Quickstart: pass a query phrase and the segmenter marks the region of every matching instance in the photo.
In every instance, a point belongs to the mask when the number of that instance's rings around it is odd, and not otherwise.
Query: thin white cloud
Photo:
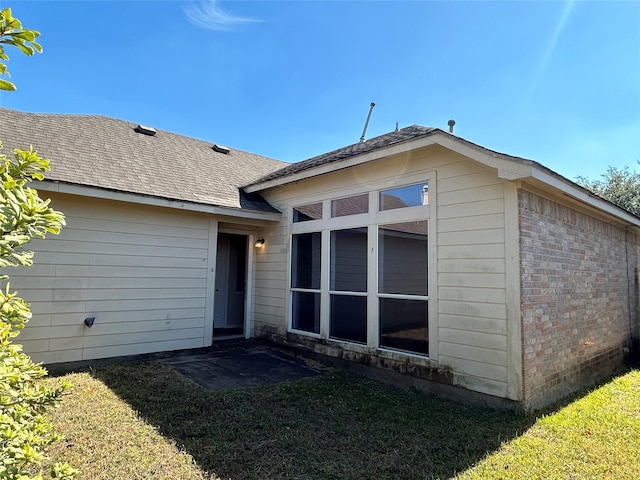
[[[557,22],[552,35],[548,41],[546,48],[530,83],[528,93],[526,97],[529,101],[537,89],[540,80],[546,69],[548,64],[554,53],[560,37],[565,28],[575,4],[576,0],[567,0]]]
[[[244,24],[251,23],[261,22],[261,20],[252,18],[241,17],[228,13],[221,8],[218,0],[203,0],[196,2],[192,2],[183,8],[189,21],[198,26],[208,29],[220,31],[231,31],[236,27]]]

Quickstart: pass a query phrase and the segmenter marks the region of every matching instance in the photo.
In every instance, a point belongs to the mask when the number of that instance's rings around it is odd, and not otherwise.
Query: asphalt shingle
[[[285,162],[234,149],[227,154],[212,150],[214,143],[159,130],[154,137],[136,132],[137,123],[96,115],[81,115],[29,113],[0,108],[0,139],[4,143],[3,153],[8,156],[14,148],[27,149],[33,144],[39,155],[50,159],[51,169],[46,176],[48,180],[96,187],[111,190],[215,206],[262,211],[276,211],[260,195],[243,193],[241,187],[285,166]]]
[[[429,135],[440,130],[436,128],[431,128],[417,125],[414,125],[375,137],[360,143],[353,144],[330,152],[319,155],[297,163],[288,164],[280,169],[270,173],[251,183],[260,183],[281,178],[319,166],[336,162],[396,144],[415,139],[420,137]]]

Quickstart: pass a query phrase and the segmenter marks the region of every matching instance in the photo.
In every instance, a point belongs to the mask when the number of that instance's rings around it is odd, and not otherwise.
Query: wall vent
[[[156,129],[147,126],[141,125],[139,125],[133,129],[135,132],[150,136],[155,136],[157,133]]]
[[[229,154],[231,150],[228,147],[216,144],[215,143],[212,147],[213,150],[217,152],[225,154]]]

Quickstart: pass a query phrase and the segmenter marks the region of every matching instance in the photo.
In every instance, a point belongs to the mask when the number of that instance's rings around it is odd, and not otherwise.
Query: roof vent
[[[228,147],[216,144],[215,143],[212,147],[213,150],[217,152],[225,154],[229,154],[231,151]]]
[[[150,136],[155,136],[157,133],[156,129],[147,126],[141,125],[139,125],[133,129],[135,132]]]
[[[448,122],[449,129],[449,133],[453,134],[454,127],[456,123],[454,119],[450,119]]]

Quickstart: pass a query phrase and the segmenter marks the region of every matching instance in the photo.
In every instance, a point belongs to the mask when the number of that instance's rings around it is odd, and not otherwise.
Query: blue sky
[[[540,1],[526,2],[470,1],[116,1],[0,0],[0,8],[10,7],[25,27],[40,30],[44,53],[30,58],[10,50],[9,71],[18,91],[0,93],[0,106],[31,112],[101,114],[163,129],[287,161],[297,161],[359,141],[371,101],[376,103],[367,132],[367,138],[413,124],[446,128],[448,119],[456,119],[455,134],[491,149],[537,161],[572,180],[581,175],[597,179],[611,165],[639,170],[640,150],[640,1]]]

